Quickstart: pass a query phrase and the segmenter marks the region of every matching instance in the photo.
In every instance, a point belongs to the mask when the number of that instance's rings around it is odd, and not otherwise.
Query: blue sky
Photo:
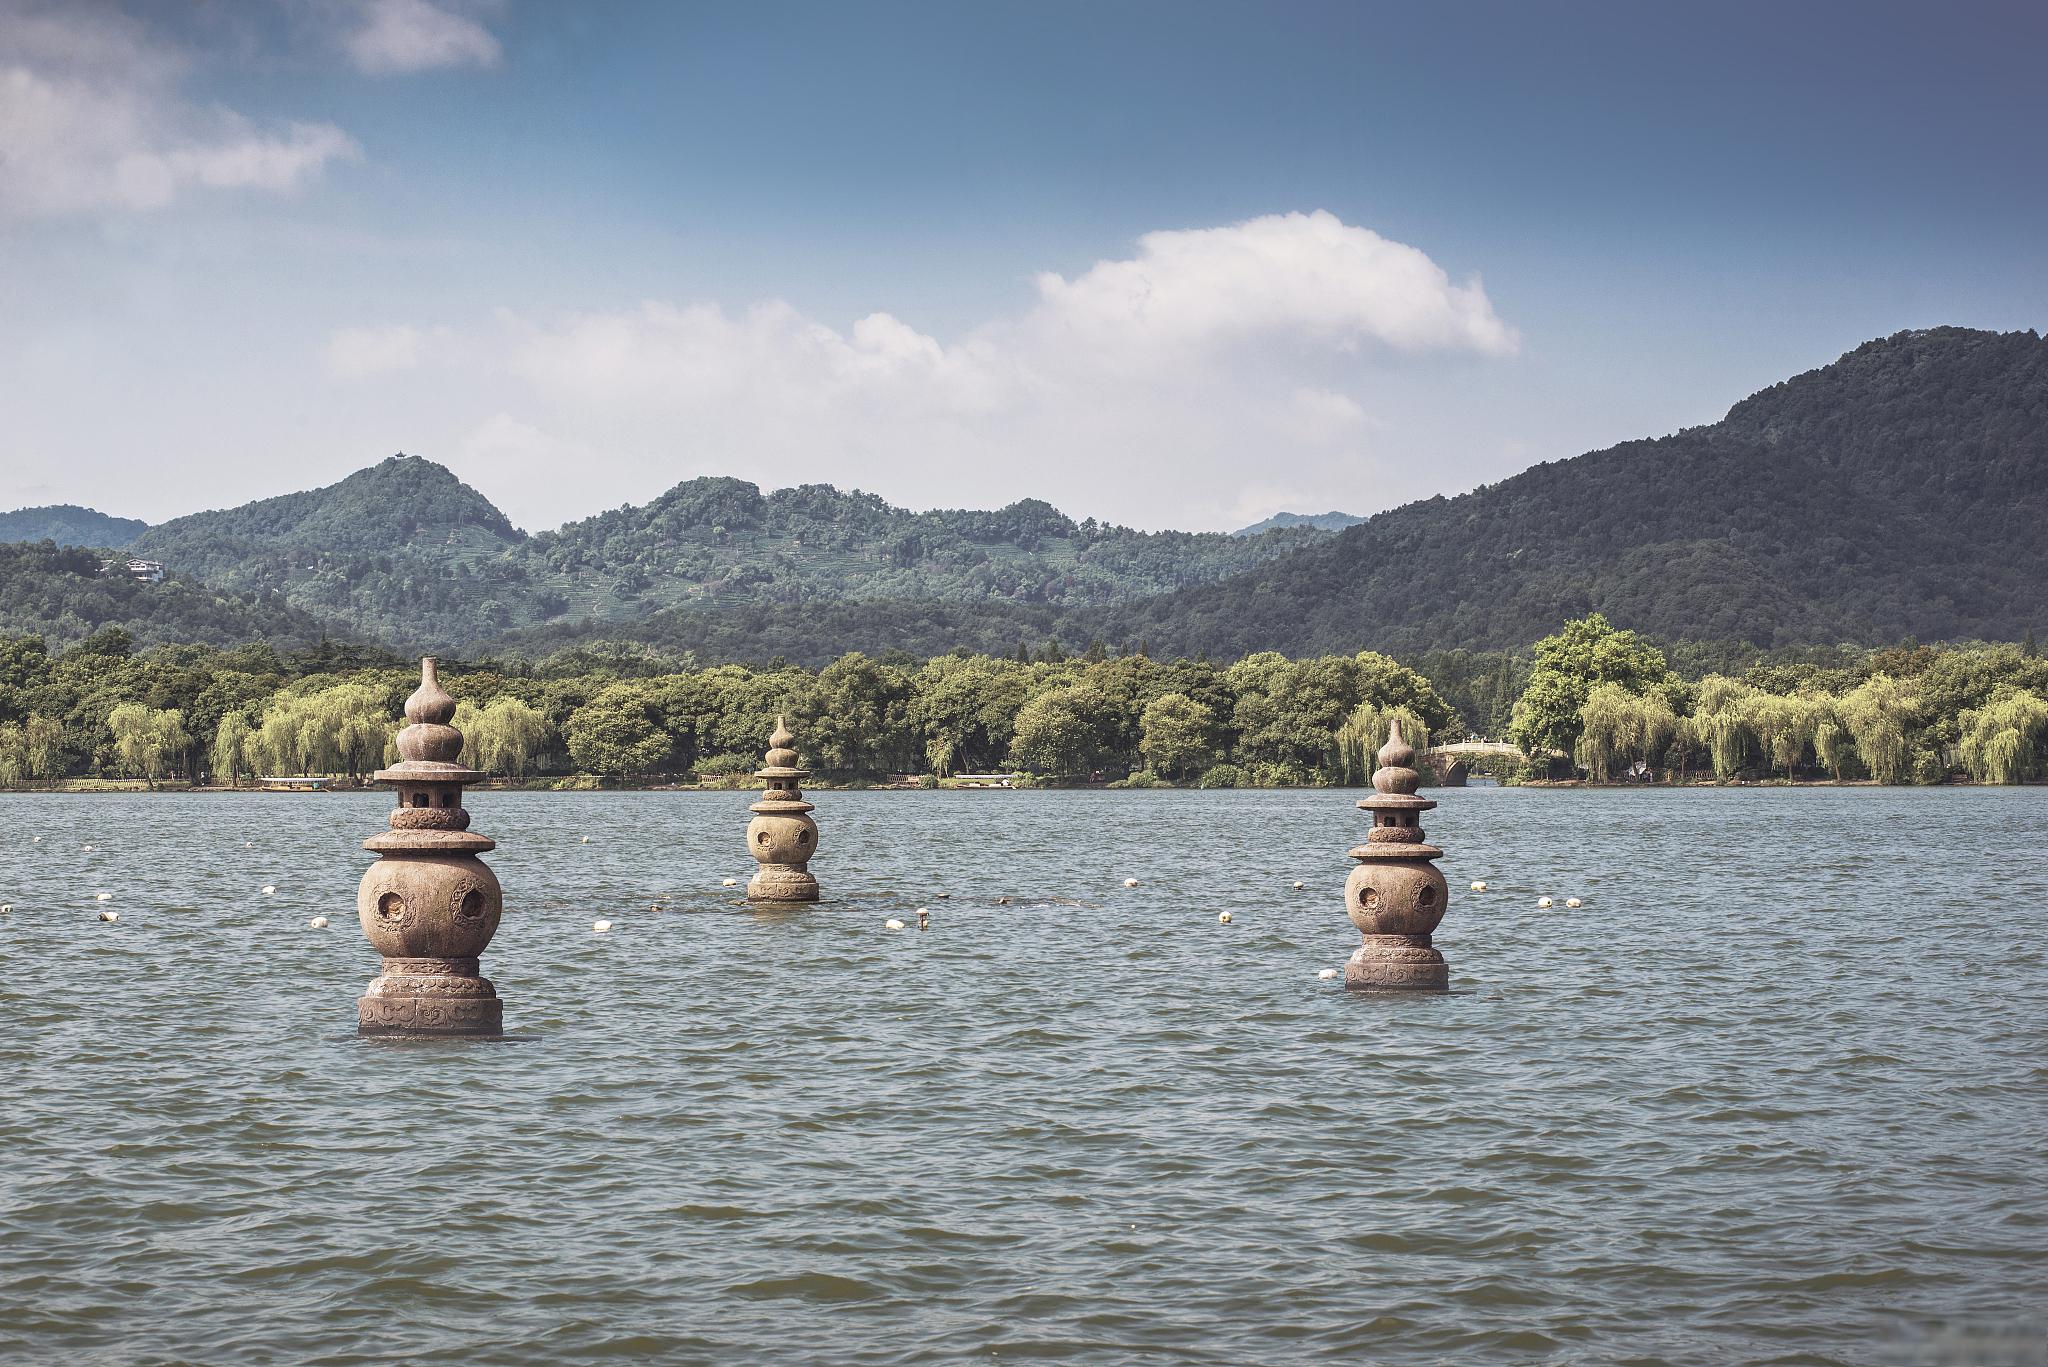
[[[909,506],[994,506],[1024,496],[1136,526],[1231,527],[1281,509],[1368,511],[1497,479],[1537,461],[1714,419],[1739,397],[1884,333],[1939,323],[2038,329],[2048,317],[2047,7],[2035,5],[881,5],[707,6],[386,0],[55,6],[0,0],[0,506],[70,500],[152,520],[328,481],[400,449],[442,460],[535,530],[710,474],[864,487]]]

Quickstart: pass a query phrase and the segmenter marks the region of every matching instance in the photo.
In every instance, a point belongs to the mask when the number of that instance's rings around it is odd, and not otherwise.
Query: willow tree
[[[1709,754],[1716,777],[1724,782],[1739,773],[1748,756],[1752,734],[1749,717],[1750,701],[1757,691],[1737,680],[1716,674],[1701,680],[1694,712],[1694,728]]]
[[[2020,784],[2042,772],[2042,741],[2048,734],[2048,702],[2030,691],[2018,691],[1960,716],[1962,731],[1959,750],[1963,765],[1977,781],[1995,784]]]
[[[1813,740],[1813,746],[1817,758],[1838,783],[1842,780],[1844,767],[1850,748],[1850,735],[1839,718],[1838,704],[1831,700],[1827,713],[1816,725]]]
[[[27,749],[25,737],[19,723],[0,723],[0,787],[10,787],[19,783],[27,772]]]
[[[1832,717],[1833,701],[1814,694],[1785,695],[1755,692],[1744,701],[1741,712],[1750,730],[1772,763],[1783,770],[1788,780],[1812,743],[1822,722]]]
[[[53,779],[61,776],[64,756],[62,724],[57,719],[32,713],[23,724],[25,763],[29,778]]]
[[[368,773],[385,757],[393,728],[383,690],[364,684],[340,684],[312,694],[281,695],[272,702],[254,736],[255,751],[275,773],[345,773],[352,778]]]
[[[1346,786],[1363,786],[1370,783],[1372,774],[1377,765],[1376,754],[1388,741],[1393,721],[1400,720],[1404,740],[1421,754],[1430,747],[1431,728],[1413,708],[1397,705],[1381,706],[1367,701],[1357,706],[1333,735],[1339,783]]]
[[[224,774],[228,777],[231,786],[238,787],[243,773],[253,771],[253,742],[255,733],[246,715],[238,710],[224,714],[216,730],[211,749],[210,761],[215,781]]]
[[[168,770],[172,757],[192,744],[191,738],[184,728],[182,712],[176,709],[152,709],[142,704],[130,702],[118,705],[109,712],[107,724],[114,740],[116,757],[131,775],[144,778],[152,789]]]
[[[1879,672],[1840,699],[1837,711],[1853,737],[1859,755],[1874,779],[1883,784],[1897,784],[1904,780],[1907,758],[1907,729],[1919,719],[1923,704],[1918,690],[1910,683]]]
[[[546,749],[551,732],[541,713],[520,699],[502,694],[479,712],[475,719],[477,734],[472,742],[479,769],[515,778],[524,777]]]
[[[1642,717],[1636,705],[1638,699],[1618,684],[1604,683],[1593,688],[1579,711],[1581,731],[1574,749],[1575,762],[1586,771],[1593,782],[1607,782],[1615,763],[1640,749],[1643,737]]]

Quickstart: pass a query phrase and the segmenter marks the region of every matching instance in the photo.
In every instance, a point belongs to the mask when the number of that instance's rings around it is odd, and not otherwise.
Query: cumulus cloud
[[[502,53],[498,40],[474,19],[428,0],[364,0],[360,25],[347,34],[343,43],[356,68],[371,75],[400,74],[447,67],[496,65]]]
[[[116,11],[89,5],[55,6],[0,0],[0,215],[19,218],[162,209],[189,191],[246,189],[280,193],[296,190],[330,162],[361,155],[354,140],[332,124],[296,122],[267,128],[230,109],[203,106],[182,95],[185,62],[137,23]]]
[[[575,449],[581,491],[614,502],[647,499],[675,480],[701,473],[741,473],[771,487],[811,480],[866,487],[909,506],[997,504],[1028,496],[1049,498],[1071,511],[1152,526],[1228,526],[1277,510],[1255,504],[1312,488],[1345,489],[1349,504],[1383,506],[1410,491],[1382,486],[1374,390],[1394,368],[1511,356],[1519,343],[1475,279],[1458,284],[1422,251],[1317,213],[1268,216],[1221,228],[1148,233],[1130,258],[1100,262],[1071,279],[1043,274],[1025,308],[946,342],[885,311],[837,328],[778,300],[731,312],[714,304],[650,301],[633,308],[559,317],[508,310],[456,340],[479,413],[460,444],[471,456],[496,451],[523,465],[547,451]],[[409,329],[359,330],[329,347],[335,370],[370,375],[418,352]],[[514,514],[533,519],[542,499]]]
[[[1187,352],[1268,338],[1348,348],[1375,342],[1403,351],[1466,350],[1499,355],[1515,351],[1516,335],[1495,314],[1477,279],[1459,286],[1422,251],[1319,212],[1268,216],[1225,227],[1148,233],[1132,259],[1101,262],[1069,282],[1053,272],[1039,275],[1037,323],[1091,353],[1125,361],[1183,357]]]

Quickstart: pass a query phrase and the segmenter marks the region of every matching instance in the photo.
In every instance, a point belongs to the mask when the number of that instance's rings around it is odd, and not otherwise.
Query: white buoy
[[[241,847],[246,850],[252,850],[256,848],[256,842],[252,840],[244,840]]]
[[[1222,924],[1230,924],[1233,918],[1231,912],[1227,911],[1219,912],[1218,921]]]
[[[891,918],[885,921],[885,928],[892,931],[905,929],[905,924],[901,919],[895,918]]]
[[[649,908],[650,912],[661,912],[661,907],[659,903],[652,903]]]
[[[1340,976],[1339,970],[1332,968],[1323,968],[1317,975],[1319,979],[1325,981],[1332,980]]]
[[[274,885],[264,885],[261,890],[264,895],[269,896],[275,895],[276,889]]]
[[[1487,883],[1483,880],[1473,881],[1470,885],[1470,890],[1476,892],[1483,892],[1487,890]]]
[[[93,845],[88,843],[83,846],[84,851],[90,852],[94,849]]]
[[[110,910],[103,910],[98,915],[98,919],[102,922],[106,922],[110,923],[118,920],[118,913]]]
[[[1580,898],[1567,898],[1566,904],[1567,908],[1576,909],[1580,908],[1583,904]]]
[[[14,911],[12,904],[0,904],[0,915],[10,914]]]
[[[315,916],[309,920],[308,924],[309,928],[318,930],[327,928],[329,924],[328,918],[324,916]]]
[[[1297,891],[1305,889],[1306,885],[1304,881],[1300,880],[1295,880],[1292,887]]]
[[[592,923],[592,932],[602,934],[609,932],[612,927],[612,923],[607,920],[597,920]]]
[[[1553,899],[1547,896],[1539,898],[1537,903],[1538,909],[1550,909],[1553,905]]]
[[[581,837],[581,843],[586,844],[591,843],[590,837],[586,836]]]
[[[41,843],[43,838],[39,835],[34,837],[32,843]]]
[[[925,930],[929,928],[930,914],[929,909],[920,907],[917,911],[917,914],[920,930]]]
[[[103,902],[111,900],[113,895],[110,892],[103,891],[96,893],[96,900]]]
[[[1139,880],[1132,878],[1126,878],[1122,884],[1127,888],[1135,888],[1139,886]]]

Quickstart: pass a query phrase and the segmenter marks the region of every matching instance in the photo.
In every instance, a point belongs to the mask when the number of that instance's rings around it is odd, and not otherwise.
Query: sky
[[[1071,515],[1147,528],[1232,529],[1279,511],[1364,513],[1492,482],[1536,463],[1715,420],[1743,396],[1895,330],[1946,324],[2038,331],[2048,318],[2048,4],[1139,4],[562,4],[523,0],[183,0],[125,5],[0,0],[0,507],[73,502],[152,521],[327,483],[401,450],[443,462],[531,531],[652,497],[695,475],[858,487],[917,510],[1045,499]]]

